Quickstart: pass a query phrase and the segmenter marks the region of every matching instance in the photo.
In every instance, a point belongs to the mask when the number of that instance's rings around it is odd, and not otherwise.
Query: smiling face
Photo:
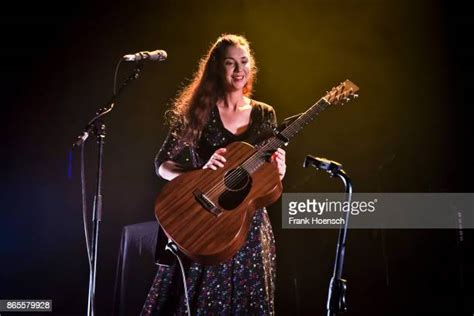
[[[226,91],[229,92],[243,90],[247,83],[251,74],[251,58],[247,47],[240,45],[232,45],[227,47],[225,52],[223,61],[224,65],[224,82]]]

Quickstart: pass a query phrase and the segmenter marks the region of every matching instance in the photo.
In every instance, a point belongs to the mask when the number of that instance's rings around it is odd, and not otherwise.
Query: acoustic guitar
[[[217,170],[203,169],[186,172],[166,184],[157,197],[155,205],[155,215],[167,237],[174,242],[181,252],[193,260],[202,264],[216,264],[231,258],[243,245],[247,237],[253,216],[257,209],[274,203],[282,194],[282,186],[276,166],[269,162],[269,157],[280,147],[285,145],[306,125],[330,105],[341,104],[357,96],[358,87],[347,79],[329,92],[305,112],[299,115],[269,138],[255,147],[245,142],[235,142],[228,145],[225,155],[227,161],[223,167]]]

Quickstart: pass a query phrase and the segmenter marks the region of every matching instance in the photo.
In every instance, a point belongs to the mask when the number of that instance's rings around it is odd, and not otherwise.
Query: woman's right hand
[[[218,148],[213,154],[210,158],[208,162],[201,168],[204,169],[208,169],[217,170],[217,168],[222,167],[220,168],[224,167],[224,164],[226,161],[225,157],[221,154],[223,154],[227,151],[226,148]]]

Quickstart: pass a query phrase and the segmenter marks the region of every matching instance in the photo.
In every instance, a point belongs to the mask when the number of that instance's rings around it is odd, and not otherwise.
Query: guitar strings
[[[241,173],[238,169],[243,170],[250,174],[254,172],[256,168],[257,168],[266,161],[260,159],[263,151],[264,152],[269,149],[270,145],[274,146],[278,144],[278,140],[275,138],[273,138],[252,155],[238,167],[236,169],[232,170],[230,174],[219,181],[215,186],[210,189],[205,193],[208,197],[212,199],[218,196],[225,190],[229,187],[231,187],[236,184],[241,180]],[[217,192],[217,195],[213,194]]]
[[[255,153],[251,156],[245,161],[237,168],[233,170],[229,176],[225,178],[220,181],[213,187],[207,191],[206,195],[212,196],[217,190],[219,195],[223,192],[220,192],[228,187],[236,184],[239,180],[241,174],[238,170],[242,168],[250,174],[260,167],[265,161],[260,158],[266,154],[263,153],[270,149],[272,150],[276,147],[280,147],[284,142],[274,137],[266,143]],[[281,134],[285,137],[290,138],[292,133],[294,136],[303,126],[299,122],[295,122],[286,128]],[[309,122],[303,122],[303,124],[307,124]],[[229,184],[226,187],[226,181]]]
[[[256,152],[248,158],[238,167],[232,171],[228,177],[225,177],[208,190],[205,194],[211,199],[220,195],[229,187],[231,187],[236,184],[241,180],[241,172],[238,170],[242,168],[250,174],[251,174],[263,164],[266,161],[261,159],[262,154],[269,149],[274,150],[272,149],[280,147],[285,142],[275,137],[273,137]],[[291,124],[281,132],[282,136],[288,139],[292,137],[301,130],[303,126],[307,124],[323,111],[330,103],[326,99],[322,98],[312,106],[303,114]],[[249,170],[243,165],[248,165]],[[313,114],[305,117],[306,114]],[[325,101],[321,104],[318,104],[322,101]],[[213,195],[217,192],[216,196]]]

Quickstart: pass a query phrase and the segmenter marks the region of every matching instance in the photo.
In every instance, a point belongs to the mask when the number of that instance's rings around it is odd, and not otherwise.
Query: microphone
[[[321,158],[312,156],[308,154],[304,161],[303,166],[305,168],[312,166],[319,170],[319,169],[324,170],[330,173],[335,173],[341,170],[342,166],[341,164],[335,161],[329,160],[325,158]]]
[[[150,51],[144,51],[133,54],[124,55],[122,60],[129,61],[137,61],[144,60],[148,59],[154,61],[163,61],[167,58],[167,54],[166,51],[162,50],[155,50],[155,51],[148,52]]]

